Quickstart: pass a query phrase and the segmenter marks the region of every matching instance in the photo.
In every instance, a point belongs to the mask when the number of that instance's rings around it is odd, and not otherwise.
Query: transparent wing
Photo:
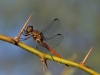
[[[57,34],[53,36],[48,38],[44,39],[44,41],[50,48],[54,48],[58,46],[62,41],[63,39],[63,35],[59,34]],[[38,44],[36,47],[37,49],[47,52],[48,51],[47,48],[45,48],[42,46]]]
[[[37,49],[42,51],[43,52],[48,53],[48,50],[44,47],[38,44],[36,47]]]
[[[43,29],[41,32],[44,37],[48,37],[54,34],[57,30],[60,24],[60,20],[56,18],[57,19],[54,19],[52,23]]]
[[[61,43],[63,39],[63,35],[59,34],[57,34],[55,35],[45,39],[44,40],[48,46],[51,46],[49,47],[54,48],[58,46],[59,44],[60,46],[60,42]]]
[[[53,36],[48,38],[44,39],[44,43],[45,41],[46,43],[49,47],[54,48],[58,46],[59,44],[60,46],[60,42],[61,43],[63,39],[63,35],[59,34],[57,34]],[[42,49],[43,46],[39,45],[36,46],[37,49]],[[38,48],[38,47],[39,47],[40,48]]]
[[[39,44],[37,48],[40,50],[43,49],[41,50],[45,51],[43,50],[51,52],[52,54],[56,56],[61,58],[61,56],[51,48],[49,47],[48,51],[47,48],[42,48],[44,47],[40,45]]]

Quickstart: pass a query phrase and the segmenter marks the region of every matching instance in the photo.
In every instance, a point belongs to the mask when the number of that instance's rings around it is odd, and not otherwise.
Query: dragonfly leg
[[[23,40],[20,41],[23,41],[28,39],[32,37],[33,36],[29,36],[26,38],[19,38]]]
[[[22,34],[25,36],[27,36],[31,34],[26,34],[25,28]]]

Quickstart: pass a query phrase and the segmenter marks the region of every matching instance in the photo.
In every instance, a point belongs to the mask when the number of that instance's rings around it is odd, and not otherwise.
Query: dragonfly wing
[[[52,48],[54,48],[58,46],[59,44],[60,46],[60,42],[61,43],[63,39],[63,35],[61,34],[57,34],[55,35],[45,39],[44,42],[45,40],[46,44]]]
[[[48,50],[49,51],[54,55],[61,58],[61,56],[51,48],[49,46],[46,48],[40,45],[39,46],[38,44],[37,49],[41,50],[45,51],[43,50],[47,51]],[[47,44],[46,43],[46,45],[47,45]]]
[[[60,20],[56,18],[57,19],[54,19],[52,23],[43,29],[41,32],[44,37],[48,37],[54,34],[57,30],[60,24]]]
[[[46,53],[49,51],[44,47],[38,44],[36,47],[37,49],[42,51]]]

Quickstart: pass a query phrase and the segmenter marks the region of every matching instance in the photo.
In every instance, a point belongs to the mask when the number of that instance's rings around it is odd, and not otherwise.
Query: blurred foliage
[[[75,53],[79,54],[78,55],[76,62],[81,62],[90,48],[93,46],[94,46],[93,50],[88,59],[86,63],[87,66],[93,67],[94,70],[98,72],[100,72],[100,59],[99,61],[100,54],[100,50],[99,52],[100,46],[100,21],[100,1],[98,0],[53,0],[1,0],[0,3],[0,33],[8,36],[13,37],[17,35],[25,22],[32,11],[34,13],[31,20],[30,19],[29,25],[33,25],[35,30],[36,29],[41,30],[52,22],[54,18],[59,18],[61,23],[61,24],[57,33],[61,33],[64,35],[64,39],[60,46],[55,49],[61,56],[67,59],[73,55]],[[40,60],[34,55],[30,53],[19,48],[4,42],[0,41],[0,74],[3,75],[41,75],[42,71],[42,65]],[[57,75],[61,74],[62,71],[64,67],[65,66],[51,61],[48,61],[49,68],[48,66],[47,70],[48,68],[52,74],[53,75]],[[33,39],[31,39],[24,42],[34,47],[36,46],[35,41],[34,43]],[[83,71],[79,70],[73,75],[77,74],[76,75],[87,75],[89,74],[85,74]]]

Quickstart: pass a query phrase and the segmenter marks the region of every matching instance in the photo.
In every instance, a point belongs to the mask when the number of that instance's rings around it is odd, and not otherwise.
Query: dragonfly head
[[[33,30],[33,26],[28,26],[26,29],[27,34],[28,33],[31,33]]]

